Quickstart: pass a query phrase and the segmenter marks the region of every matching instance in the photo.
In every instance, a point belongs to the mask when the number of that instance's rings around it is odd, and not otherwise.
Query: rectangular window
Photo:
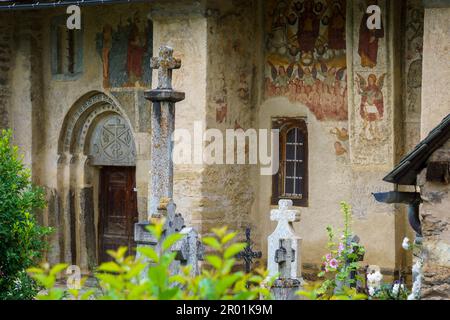
[[[278,173],[273,176],[271,205],[277,205],[280,199],[291,199],[295,206],[308,207],[308,135],[306,121],[302,118],[274,118],[272,122],[272,129],[280,129],[279,154],[280,165]]]
[[[67,18],[64,16],[57,16],[52,19],[51,28],[51,67],[53,78],[59,80],[77,80],[82,73],[83,41],[82,42],[83,36],[82,30],[71,30],[67,28],[66,23]]]

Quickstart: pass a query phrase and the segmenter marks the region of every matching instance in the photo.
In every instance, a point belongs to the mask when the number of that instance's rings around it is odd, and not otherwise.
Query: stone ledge
[[[146,99],[147,99],[153,102],[173,102],[173,103],[181,101],[185,99],[185,93],[171,90],[164,90],[157,89],[153,90],[145,91],[144,95]]]
[[[423,0],[423,4],[425,8],[450,8],[450,0]]]

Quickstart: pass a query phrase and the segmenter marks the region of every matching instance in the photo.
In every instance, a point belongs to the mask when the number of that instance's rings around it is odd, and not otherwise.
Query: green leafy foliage
[[[35,210],[44,208],[45,202],[43,190],[32,185],[30,171],[23,165],[22,160],[18,153],[18,148],[11,146],[11,130],[3,130],[0,135],[0,264],[0,300],[7,299],[31,299],[36,293],[36,287],[34,283],[28,276],[25,269],[39,262],[46,247],[45,236],[51,232],[51,228],[46,228],[38,225],[34,215]]]
[[[382,284],[380,287],[372,289],[373,291],[370,296],[370,300],[408,300],[408,296],[410,295],[410,292],[402,281],[396,281],[391,284]]]
[[[305,297],[310,300],[367,300],[367,296],[364,294],[360,293],[359,294],[355,288],[344,287],[339,294],[324,295],[323,290],[324,283],[317,282],[319,283],[305,285],[305,289],[298,292],[299,295]]]
[[[356,300],[367,299],[366,295],[358,292],[355,288],[358,282],[363,284],[365,279],[358,274],[360,267],[359,259],[365,254],[365,248],[360,244],[352,241],[353,235],[351,228],[351,217],[352,215],[350,206],[346,202],[341,202],[341,210],[344,220],[344,225],[340,239],[336,241],[334,229],[330,226],[327,227],[328,239],[327,247],[330,252],[323,257],[323,270],[317,275],[324,280],[319,283],[306,286],[306,290],[298,292],[298,294],[314,300]]]
[[[164,221],[159,221],[147,228],[162,244],[159,252],[150,247],[138,247],[139,257],[126,256],[126,248],[108,252],[115,260],[100,265],[95,276],[99,284],[99,288],[88,290],[70,290],[64,291],[55,284],[57,274],[64,269],[62,264],[57,269],[45,266],[28,270],[32,277],[45,288],[36,298],[41,299],[77,299],[84,300],[89,299],[112,300],[217,300],[221,299],[238,300],[267,299],[271,298],[269,289],[271,281],[264,282],[268,275],[267,271],[261,270],[247,274],[241,271],[233,272],[236,262],[235,256],[244,249],[245,243],[232,243],[237,233],[227,232],[227,228],[213,229],[213,236],[204,238],[203,241],[207,247],[207,252],[213,252],[205,256],[205,261],[201,273],[196,276],[191,276],[191,266],[182,267],[179,274],[171,275],[170,268],[177,255],[169,250],[176,242],[181,240],[183,236],[179,234],[174,234],[162,239]]]

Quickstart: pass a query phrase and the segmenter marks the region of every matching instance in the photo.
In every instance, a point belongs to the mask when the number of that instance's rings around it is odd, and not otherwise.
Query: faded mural
[[[382,90],[384,86],[384,79],[386,74],[381,75],[378,79],[375,74],[370,74],[367,79],[358,73],[356,73],[357,79],[358,93],[361,97],[361,101],[360,105],[359,114],[362,120],[362,129],[360,136],[367,141],[384,139],[379,124],[384,115],[384,99]]]
[[[251,120],[250,111],[252,99],[252,85],[255,69],[254,52],[249,44],[254,43],[254,33],[250,32],[242,32],[242,27],[246,30],[251,30],[253,26],[251,19],[253,15],[255,6],[254,1],[240,1],[232,1],[234,10],[228,14],[218,17],[218,24],[211,23],[210,33],[215,32],[215,35],[222,35],[222,37],[211,37],[214,49],[218,50],[223,53],[220,58],[216,57],[214,62],[217,73],[210,86],[212,102],[212,106],[214,106],[216,118],[215,123],[227,128],[242,129],[251,127]]]
[[[102,59],[103,67],[103,84],[104,88],[136,87],[146,87],[151,85],[152,70],[150,67],[150,59],[153,55],[153,33],[152,22],[146,18],[142,18],[140,13],[136,11],[133,16],[128,18],[123,22],[123,17],[120,18],[120,22],[114,27],[109,24],[104,24],[102,32],[97,34],[97,50]]]
[[[265,93],[266,98],[281,96],[287,96],[291,101],[304,103],[319,120],[335,120],[342,121],[348,119],[347,96],[346,34],[346,0],[306,0],[302,1],[290,0],[269,0],[267,10],[267,23]]]
[[[406,6],[405,23],[406,23],[404,35],[404,66],[403,70],[404,88],[403,96],[404,106],[404,113],[406,116],[404,128],[405,128],[405,148],[404,153],[411,151],[420,140],[421,103],[422,79],[422,64],[424,24],[424,8],[421,0],[408,0]]]
[[[336,127],[330,130],[330,134],[336,137],[336,141],[334,144],[335,153],[338,157],[347,155],[348,153],[349,145],[348,147],[349,136],[348,129],[346,128],[340,128]]]
[[[350,140],[352,148],[351,157],[352,163],[364,165],[385,165],[392,159],[393,150],[392,117],[391,98],[389,89],[391,85],[391,80],[388,73],[390,69],[389,60],[387,56],[387,41],[385,35],[387,33],[386,18],[382,13],[382,17],[382,28],[377,30],[369,30],[366,25],[367,17],[366,8],[371,5],[379,5],[382,12],[387,12],[385,0],[354,1],[352,5],[354,18],[359,27],[353,29],[352,42],[354,43],[353,56],[354,63],[352,69],[354,84],[352,88],[352,98],[350,129],[351,133]]]
[[[382,23],[381,29],[376,29],[372,30],[367,27],[367,22],[371,14],[366,12],[366,8],[371,5],[378,5],[378,0],[370,0],[365,3],[360,2],[360,10],[364,13],[361,19],[360,24],[359,32],[358,51],[361,61],[361,66],[367,68],[372,68],[376,67],[378,59],[379,43],[380,39],[384,37],[384,27]]]

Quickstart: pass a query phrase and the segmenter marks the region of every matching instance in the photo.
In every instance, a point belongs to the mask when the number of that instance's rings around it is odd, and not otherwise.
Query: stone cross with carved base
[[[271,210],[270,217],[272,221],[278,221],[275,231],[268,237],[268,267],[269,279],[278,275],[270,290],[275,300],[298,300],[299,298],[296,294],[300,289],[303,284],[303,280],[301,274],[301,238],[297,236],[293,227],[293,223],[300,221],[300,211],[291,209],[293,205],[292,200],[280,200],[278,209]]]
[[[185,93],[172,90],[172,70],[180,68],[181,64],[180,60],[173,58],[173,49],[166,46],[161,46],[158,57],[151,58],[151,67],[158,70],[158,85],[156,89],[145,92],[145,97],[152,102],[153,107],[151,111],[151,162],[149,190],[148,218],[165,218],[164,230],[159,243],[146,229],[149,224],[148,220],[135,224],[135,240],[139,245],[155,247],[159,252],[163,240],[173,233],[181,233],[184,238],[173,245],[170,250],[176,254],[175,260],[170,267],[171,274],[177,274],[182,266],[191,266],[191,275],[194,276],[200,272],[198,261],[202,259],[204,247],[199,240],[197,232],[192,228],[186,228],[182,215],[176,212],[176,206],[173,200],[173,182],[172,137],[175,125],[175,103],[181,101],[185,98]]]
[[[163,45],[160,49],[158,57],[153,57],[151,61],[151,67],[158,70],[158,85],[156,89],[145,92],[145,98],[151,101],[153,105],[151,113],[151,173],[149,193],[148,216],[156,216],[160,202],[165,198],[169,199],[173,198],[173,166],[172,155],[173,145],[171,140],[175,125],[175,103],[184,100],[185,93],[172,90],[172,70],[177,69],[181,67],[181,61],[173,57],[173,49]]]
[[[271,210],[270,216],[272,221],[277,221],[278,225],[272,234],[268,238],[268,264],[269,278],[279,274],[279,265],[276,260],[277,252],[280,247],[280,243],[290,243],[290,248],[286,247],[285,249],[290,251],[295,252],[292,261],[286,261],[291,265],[284,268],[290,270],[290,279],[301,279],[301,243],[302,239],[298,236],[297,236],[293,227],[293,223],[300,221],[300,211],[291,209],[293,205],[292,200],[279,200],[279,208]]]

